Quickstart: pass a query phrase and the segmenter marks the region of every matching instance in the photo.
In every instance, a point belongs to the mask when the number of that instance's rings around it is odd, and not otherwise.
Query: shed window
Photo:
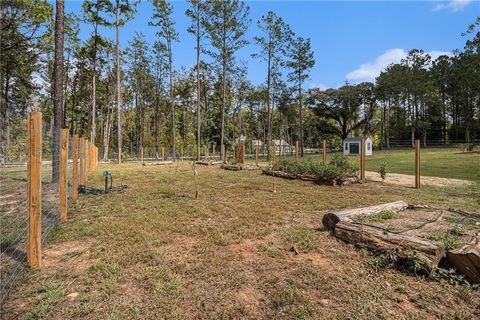
[[[349,143],[345,143],[345,151],[349,151],[348,150]]]
[[[368,142],[367,145],[367,150],[370,150],[371,149],[370,142]]]

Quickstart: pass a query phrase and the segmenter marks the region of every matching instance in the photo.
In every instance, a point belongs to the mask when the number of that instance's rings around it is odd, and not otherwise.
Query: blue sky
[[[419,48],[431,53],[433,57],[458,49],[462,49],[466,40],[461,34],[480,14],[480,1],[468,0],[426,1],[284,1],[246,1],[250,8],[252,22],[246,38],[251,39],[260,32],[255,22],[270,9],[286,21],[297,35],[311,38],[316,63],[305,86],[337,87],[346,81],[355,82],[373,80],[383,68],[392,62],[398,62],[411,48]],[[194,37],[185,31],[191,22],[184,14],[188,4],[183,1],[173,1],[175,19],[180,41],[173,46],[175,68],[190,67],[195,63]],[[147,1],[143,0],[139,6],[135,19],[127,23],[122,30],[121,44],[124,49],[136,31],[144,33],[148,42],[153,43],[155,36],[155,28],[147,26],[152,13],[152,5]],[[237,58],[248,62],[248,77],[255,85],[265,80],[265,67],[262,63],[251,58],[250,54],[258,50],[252,43],[238,52]],[[81,1],[75,0],[66,0],[66,11],[80,13]],[[80,37],[84,39],[89,36],[92,27],[82,24]],[[113,39],[115,31],[102,28],[102,33]]]

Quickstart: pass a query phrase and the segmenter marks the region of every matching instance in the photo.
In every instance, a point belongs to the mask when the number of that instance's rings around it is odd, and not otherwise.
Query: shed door
[[[350,143],[350,154],[359,154],[359,143]]]

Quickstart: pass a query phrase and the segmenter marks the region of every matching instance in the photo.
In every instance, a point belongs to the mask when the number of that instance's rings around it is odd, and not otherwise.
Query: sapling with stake
[[[196,164],[194,159],[191,163],[191,167],[193,172],[194,177],[195,193],[195,200],[198,200],[199,198],[199,194],[197,184],[197,179],[198,173],[196,169]]]

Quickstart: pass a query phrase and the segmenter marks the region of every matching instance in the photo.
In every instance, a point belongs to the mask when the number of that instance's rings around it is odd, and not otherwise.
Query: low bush
[[[331,159],[329,163],[326,163],[319,159],[313,158],[303,158],[299,160],[293,159],[280,159],[274,166],[274,170],[281,171],[294,175],[300,175],[312,177],[318,182],[335,181],[341,184],[348,178],[357,176],[357,168],[349,163],[347,158],[341,154],[337,154]]]

